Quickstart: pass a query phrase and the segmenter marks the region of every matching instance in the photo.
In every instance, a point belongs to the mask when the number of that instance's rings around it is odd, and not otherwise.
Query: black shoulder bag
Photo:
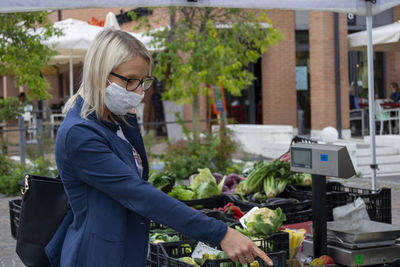
[[[31,175],[26,175],[24,186],[22,190],[22,199],[21,212],[19,221],[19,225],[17,233],[17,241],[16,252],[24,264],[30,267],[43,267],[50,266],[49,261],[44,249],[55,233],[69,209],[68,200],[60,177],[54,178]]]

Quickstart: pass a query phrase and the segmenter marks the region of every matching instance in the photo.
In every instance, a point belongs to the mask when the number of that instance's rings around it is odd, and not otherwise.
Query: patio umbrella
[[[105,22],[104,27],[109,28],[116,29],[120,29],[120,27],[116,17],[114,13],[110,12],[108,12]]]
[[[371,145],[372,189],[375,190],[376,186],[376,150],[375,139],[374,108],[373,53],[372,32],[372,16],[380,13],[397,5],[400,5],[400,0],[247,0],[237,1],[215,0],[201,0],[197,1],[179,0],[155,0],[151,1],[141,0],[116,0],[112,1],[100,0],[95,1],[91,0],[78,0],[60,1],[56,2],[52,0],[33,0],[29,1],[23,0],[4,0],[0,2],[0,12],[30,11],[37,10],[51,10],[81,8],[120,7],[134,6],[137,7],[160,6],[197,6],[245,8],[274,9],[299,10],[315,10],[348,13],[353,13],[357,15],[366,16],[367,35],[368,74],[369,102],[369,112]]]
[[[64,64],[69,62],[70,76],[70,85],[69,92],[70,96],[73,95],[73,64],[82,63],[87,50],[98,33],[105,28],[89,24],[87,22],[75,19],[66,19],[66,20],[55,22],[54,27],[63,30],[63,35],[59,37],[53,37],[43,43],[53,48],[59,52],[59,54],[52,58],[49,63],[53,65]],[[116,18],[115,14],[109,12],[106,17],[105,26],[114,29],[119,29],[119,25]],[[136,34],[130,33],[134,36],[146,44],[147,44],[151,41],[142,34]]]
[[[373,28],[372,31],[372,35],[373,51],[400,51],[400,21],[379,27]],[[367,31],[362,31],[354,33],[348,35],[348,42],[349,50],[361,51],[367,49],[367,42],[368,40]]]
[[[87,22],[74,19],[65,19],[67,20],[59,21],[54,23],[54,27],[63,31],[63,35],[58,37],[53,37],[43,43],[53,48],[59,52],[56,58],[52,59],[54,63],[59,62],[64,62],[69,56],[70,74],[70,84],[69,93],[71,97],[73,94],[73,62],[75,58],[83,59],[86,52],[92,41],[101,30],[103,30],[103,27],[96,26],[88,24]]]

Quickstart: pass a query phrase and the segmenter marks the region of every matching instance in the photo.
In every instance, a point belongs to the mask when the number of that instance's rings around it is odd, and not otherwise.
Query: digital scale
[[[346,147],[342,146],[327,144],[307,143],[295,143],[290,147],[291,159],[291,170],[293,171],[312,174],[312,207],[313,211],[312,238],[305,239],[303,245],[303,254],[314,257],[315,258],[325,254],[332,256],[336,264],[352,267],[361,266],[381,266],[399,259],[399,263],[390,264],[390,267],[400,267],[400,245],[395,241],[400,235],[400,226],[370,221],[360,224],[359,228],[347,231],[335,228],[335,224],[340,222],[327,222],[326,195],[326,176],[341,178],[350,178],[356,174],[354,167]]]
[[[327,255],[329,255],[334,259],[336,264],[350,267],[367,266],[382,266],[385,264],[390,263],[400,258],[400,245],[393,242],[382,242],[368,244],[373,247],[358,248],[354,248],[354,244],[344,244],[336,243],[328,241],[327,251]],[[305,239],[303,242],[303,255],[312,255],[313,249],[313,241],[309,239]],[[397,265],[393,265],[394,267],[400,266],[400,261]],[[353,248],[346,248],[346,246],[351,247]]]

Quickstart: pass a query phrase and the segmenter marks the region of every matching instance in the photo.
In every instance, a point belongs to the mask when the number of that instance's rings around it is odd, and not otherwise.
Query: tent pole
[[[372,30],[372,3],[370,0],[366,0],[367,16],[366,15],[367,38],[368,42],[367,43],[367,49],[368,71],[368,78],[369,100],[369,113],[370,137],[371,159],[372,162],[370,166],[372,171],[371,180],[371,184],[372,190],[376,190],[376,172],[377,168],[376,159],[375,129],[375,104],[374,81],[374,62],[373,53]]]
[[[70,85],[69,92],[70,90],[69,94],[71,98],[73,94],[73,63],[72,54],[73,52],[71,48],[70,53],[70,60],[69,64],[70,74]]]

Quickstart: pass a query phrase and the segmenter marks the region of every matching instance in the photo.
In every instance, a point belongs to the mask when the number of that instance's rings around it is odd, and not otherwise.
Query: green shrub
[[[15,119],[23,113],[23,108],[20,104],[18,98],[13,97],[9,97],[4,99],[0,99],[0,121],[3,120],[13,120]]]
[[[57,171],[55,167],[52,166],[51,162],[40,157],[33,161],[29,164],[24,165],[20,163],[14,162],[4,155],[0,155],[1,170],[0,171],[0,193],[7,195],[19,195],[21,190],[20,181],[24,178],[26,174],[39,175],[53,177],[57,176]],[[7,168],[3,168],[3,163],[9,164]]]
[[[175,174],[178,179],[187,179],[192,174],[197,173],[198,168],[208,168],[213,172],[225,173],[238,172],[240,171],[241,166],[235,165],[232,161],[233,154],[238,148],[237,143],[233,140],[231,132],[227,130],[224,133],[220,132],[213,134],[206,134],[205,137],[197,141],[192,138],[185,126],[181,124],[184,128],[184,132],[187,140],[181,140],[169,145],[165,152],[161,157],[166,166],[165,169]]]
[[[15,164],[9,157],[5,155],[0,153],[0,176],[2,175],[6,175],[10,173],[13,168]]]

